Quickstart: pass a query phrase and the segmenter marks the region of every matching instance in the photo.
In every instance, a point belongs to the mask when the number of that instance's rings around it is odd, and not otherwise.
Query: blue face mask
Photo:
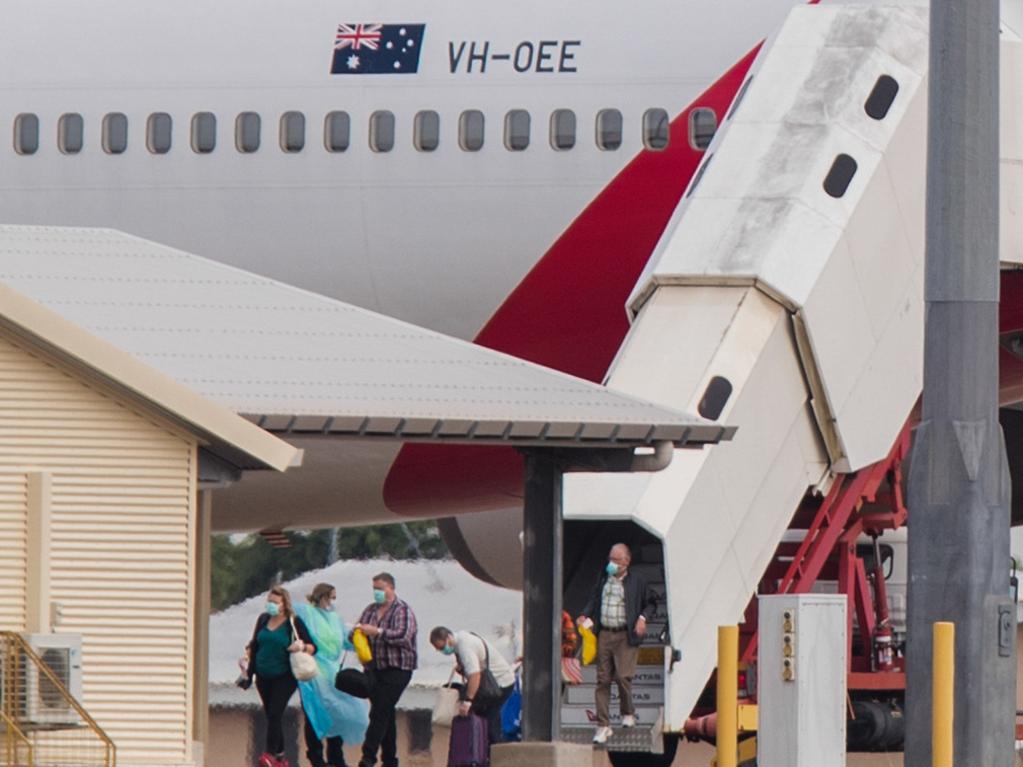
[[[609,576],[613,576],[617,575],[619,571],[619,567],[616,563],[609,561],[606,566],[605,570]]]
[[[379,605],[384,604],[386,600],[386,592],[381,589],[373,589],[373,598],[375,603]]]
[[[278,604],[274,602],[267,602],[265,612],[272,617],[277,617],[280,613],[280,608]]]
[[[455,652],[455,647],[450,645],[445,645],[441,651],[444,655],[453,655]]]

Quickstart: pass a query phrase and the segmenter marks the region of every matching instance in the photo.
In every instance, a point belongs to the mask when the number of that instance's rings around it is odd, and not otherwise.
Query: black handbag
[[[370,697],[374,686],[374,680],[371,667],[361,670],[353,668],[343,668],[344,660],[343,656],[340,668],[335,678],[335,688],[354,697],[365,699]]]
[[[477,712],[487,709],[500,702],[503,695],[503,691],[490,669],[489,658],[489,648],[485,640],[477,634],[472,633],[483,642],[485,651],[485,667],[481,670],[479,686],[474,696],[473,707]]]

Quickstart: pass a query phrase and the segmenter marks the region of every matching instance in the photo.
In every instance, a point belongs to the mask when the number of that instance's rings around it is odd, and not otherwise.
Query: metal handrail
[[[6,763],[10,765],[21,763],[17,759],[17,746],[15,741],[20,741],[27,750],[27,761],[24,767],[34,767],[34,749],[32,743],[15,721],[4,712],[0,710],[0,720],[6,725],[7,735],[5,739]]]
[[[55,673],[39,656],[25,639],[18,632],[0,631],[0,638],[6,641],[8,649],[8,668],[13,669],[17,667],[17,657],[19,653],[28,659],[40,674],[46,677],[67,705],[74,710],[92,733],[100,740],[104,747],[104,767],[116,767],[116,747],[113,741],[88,713],[74,697]],[[16,720],[8,712],[3,712],[4,720],[11,721],[17,726]],[[13,684],[12,674],[4,674],[5,678]],[[5,696],[8,701],[14,696]],[[18,732],[24,736],[19,727]]]

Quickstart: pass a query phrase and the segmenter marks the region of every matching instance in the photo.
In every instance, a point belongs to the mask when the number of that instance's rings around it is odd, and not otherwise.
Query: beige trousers
[[[598,726],[610,726],[611,684],[614,680],[618,684],[620,710],[623,716],[635,712],[632,697],[632,680],[637,665],[638,647],[629,646],[627,630],[612,631],[604,629],[598,633],[597,662],[597,684],[595,694]]]

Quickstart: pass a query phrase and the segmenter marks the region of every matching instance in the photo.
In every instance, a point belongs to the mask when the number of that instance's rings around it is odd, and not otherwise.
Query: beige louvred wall
[[[0,472],[0,541],[4,541],[0,548],[0,628],[18,630],[25,628],[26,618],[27,544],[27,478],[25,474],[8,474]]]
[[[195,438],[126,404],[99,384],[90,383],[72,368],[53,361],[10,338],[0,335],[0,536],[0,628],[23,630],[26,618],[26,540],[27,472],[46,471],[52,480],[50,567],[51,599],[62,606],[62,620],[53,630],[83,634],[83,704],[117,743],[119,765],[178,765],[191,763],[192,605],[197,455]]]

